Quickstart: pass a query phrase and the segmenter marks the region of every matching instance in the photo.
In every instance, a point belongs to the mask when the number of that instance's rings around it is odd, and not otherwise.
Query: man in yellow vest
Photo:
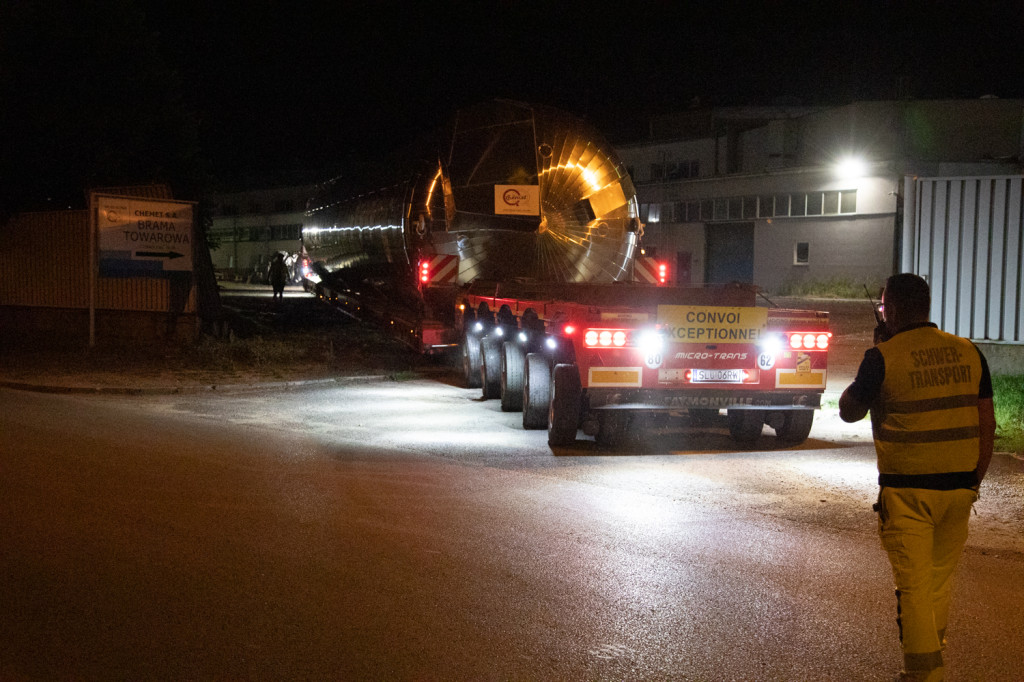
[[[876,331],[875,346],[866,352],[854,381],[843,393],[838,404],[841,418],[848,423],[860,420],[870,411],[879,472],[879,526],[882,545],[888,554],[896,583],[897,615],[905,665],[897,680],[937,682],[944,678],[942,655],[954,573],[967,537],[969,515],[992,456],[995,426],[990,375],[985,358],[970,341],[939,330],[929,319],[931,291],[923,278],[906,273],[888,278],[882,297],[883,324]]]

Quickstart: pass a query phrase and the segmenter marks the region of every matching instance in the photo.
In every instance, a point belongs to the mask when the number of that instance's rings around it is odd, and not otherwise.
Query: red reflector
[[[563,330],[565,335],[570,335],[574,334],[576,330],[575,326],[571,325],[572,324],[568,324],[564,326]]]

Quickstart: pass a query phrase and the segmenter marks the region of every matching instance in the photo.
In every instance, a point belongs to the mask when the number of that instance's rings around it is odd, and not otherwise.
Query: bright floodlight
[[[640,333],[637,344],[642,353],[646,354],[659,353],[663,350],[663,337],[654,330],[646,330]]]
[[[777,356],[782,350],[783,345],[782,340],[778,334],[770,334],[763,338],[759,344],[761,348],[762,352]]]
[[[837,165],[836,171],[838,176],[843,179],[852,179],[862,177],[866,174],[867,166],[865,162],[860,158],[849,157],[840,161]]]

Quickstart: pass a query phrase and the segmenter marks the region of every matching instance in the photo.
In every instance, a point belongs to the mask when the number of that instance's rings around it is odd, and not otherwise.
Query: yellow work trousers
[[[967,536],[969,515],[978,493],[969,489],[942,491],[913,488],[882,487],[879,498],[879,526],[882,545],[888,554],[896,586],[898,621],[906,671],[916,673],[929,682],[937,682],[943,679],[942,651],[947,624],[953,578]]]

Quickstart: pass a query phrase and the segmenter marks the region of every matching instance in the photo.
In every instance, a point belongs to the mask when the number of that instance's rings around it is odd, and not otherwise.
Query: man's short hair
[[[885,286],[885,295],[888,300],[896,300],[907,313],[923,315],[927,317],[930,313],[930,289],[928,283],[920,276],[910,273],[901,273],[888,277]]]

